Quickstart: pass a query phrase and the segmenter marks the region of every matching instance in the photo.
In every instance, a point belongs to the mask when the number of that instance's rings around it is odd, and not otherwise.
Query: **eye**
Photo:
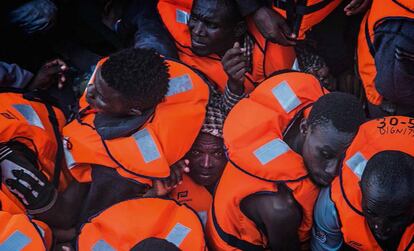
[[[217,29],[218,27],[218,25],[211,23],[206,23],[206,26],[211,29]]]
[[[201,153],[200,152],[196,150],[191,150],[191,154],[193,155],[197,155]]]
[[[217,157],[219,157],[223,156],[223,152],[222,151],[218,151],[213,154]]]
[[[321,150],[320,152],[321,156],[325,159],[329,159],[333,158],[334,155],[332,153],[325,150]]]

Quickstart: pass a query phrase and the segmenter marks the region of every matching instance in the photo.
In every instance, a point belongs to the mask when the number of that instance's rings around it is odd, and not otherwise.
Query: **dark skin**
[[[263,36],[267,39],[274,43],[277,43],[286,46],[292,46],[296,45],[297,41],[296,42],[297,34],[293,33],[291,28],[287,23],[284,17],[277,12],[267,6],[263,6],[255,11],[252,15],[252,17],[257,27]],[[352,0],[344,9],[345,14],[349,16],[358,14],[363,13],[371,6],[372,0]]]
[[[248,70],[248,59],[245,54],[247,48],[241,48],[242,37],[246,32],[246,25],[244,21],[231,20],[228,8],[221,1],[202,0],[198,0],[194,2],[188,26],[191,34],[191,49],[197,56],[207,56],[211,54],[216,54],[222,58],[222,65],[229,78],[228,85],[234,94],[242,94],[244,91],[243,83],[245,74]]]
[[[223,171],[227,163],[227,159],[225,155],[223,139],[211,135],[206,133],[200,133],[189,152],[187,153],[186,157],[189,161],[190,172],[189,174],[192,179],[198,184],[204,186],[211,192],[214,190],[215,185],[220,178]]]
[[[40,69],[31,82],[26,88],[30,90],[41,89],[47,89],[54,85],[58,84],[57,85],[59,89],[63,88],[66,81],[66,78],[64,74],[68,69],[68,66],[63,61],[59,59],[55,59],[44,64]]]
[[[289,145],[291,149],[302,156],[311,179],[317,186],[328,186],[339,172],[339,163],[343,158],[346,150],[353,138],[354,134],[340,132],[334,128],[331,122],[326,123],[314,126],[309,126],[306,119],[302,119],[295,122],[284,138],[285,142]],[[285,184],[277,184],[278,192],[266,193],[252,195],[242,200],[241,205],[242,212],[259,226],[260,230],[266,234],[271,250],[300,250],[300,243],[298,233],[298,229],[302,220],[302,212],[301,207]]]
[[[109,86],[108,84],[102,76],[100,66],[96,70],[94,81],[88,85],[86,97],[88,104],[99,113],[103,113],[120,118],[127,116],[138,116],[142,114],[142,110],[136,103],[129,101],[118,91]],[[165,194],[175,188],[178,184],[182,182],[182,172],[188,172],[187,162],[185,160],[178,162],[171,167],[171,173],[169,177],[165,179],[153,180],[153,188],[148,191],[145,196],[160,196]]]
[[[141,108],[136,104],[130,101],[126,101],[126,98],[118,91],[109,86],[107,82],[103,78],[101,74],[101,70],[99,66],[96,70],[95,77],[94,81],[88,85],[87,90],[86,98],[89,105],[93,108],[99,113],[103,113],[111,115],[117,117],[134,116],[134,115],[138,116],[142,114]]]
[[[403,235],[405,230],[409,225],[414,223],[414,201],[407,199],[407,196],[402,196],[402,194],[407,195],[409,191],[403,191],[408,187],[403,187],[398,190],[402,192],[397,194],[391,192],[377,184],[368,182],[365,180],[360,183],[362,194],[362,210],[372,233],[380,246],[385,250],[397,250],[400,241]]]

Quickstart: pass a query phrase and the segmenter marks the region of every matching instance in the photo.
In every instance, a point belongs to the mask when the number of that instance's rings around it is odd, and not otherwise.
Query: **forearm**
[[[34,215],[35,218],[44,222],[53,227],[62,229],[66,229],[70,228],[74,226],[78,223],[78,219],[84,202],[84,199],[89,189],[89,183],[80,183],[74,180],[67,188],[64,192],[58,194],[58,198],[55,203],[51,209],[41,214]]]
[[[231,110],[239,101],[245,97],[246,97],[246,94],[243,93],[244,89],[243,87],[242,91],[236,90],[230,86],[226,86],[226,87],[222,97],[222,110],[225,115],[227,115]]]

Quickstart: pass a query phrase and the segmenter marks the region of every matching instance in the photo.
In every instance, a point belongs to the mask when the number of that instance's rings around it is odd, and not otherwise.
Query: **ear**
[[[130,109],[129,110],[128,115],[134,116],[138,116],[142,115],[142,111],[140,109],[136,108],[132,108]]]
[[[109,16],[110,13],[113,5],[113,0],[110,0],[106,2],[103,9],[103,16]]]
[[[245,21],[241,21],[237,23],[234,29],[234,33],[235,37],[239,38],[240,37],[244,35],[247,31],[247,25]]]
[[[299,124],[300,133],[304,135],[306,135],[308,133],[309,129],[308,122],[307,124],[307,119],[305,118],[304,117],[301,121],[300,126]]]

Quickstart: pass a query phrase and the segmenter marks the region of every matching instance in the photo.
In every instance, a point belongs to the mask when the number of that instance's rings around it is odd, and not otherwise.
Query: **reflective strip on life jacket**
[[[259,160],[262,165],[265,165],[274,159],[286,153],[290,150],[289,146],[283,141],[279,138],[277,138],[265,144],[256,150],[255,149],[254,154],[258,160]]]
[[[167,97],[171,96],[185,92],[190,91],[193,87],[193,85],[191,79],[188,74],[186,74],[181,76],[175,77],[170,79],[168,91],[166,95]]]
[[[192,230],[191,228],[185,226],[178,222],[170,231],[166,238],[166,240],[167,240],[172,243],[178,247],[179,247],[184,240],[187,236]]]
[[[152,237],[166,240],[177,246],[180,250],[189,251],[200,251],[205,250],[204,232],[201,223],[195,213],[185,205],[179,205],[176,201],[167,199],[155,198],[137,198],[120,202],[106,209],[90,218],[82,227],[77,242],[79,250],[94,250],[101,251],[128,250],[142,241]]]
[[[273,88],[272,91],[273,94],[276,98],[287,114],[293,110],[298,107],[301,103],[301,102],[292,89],[289,85],[287,81],[283,81]]]
[[[160,152],[157,147],[154,141],[147,128],[145,128],[133,134],[132,136],[135,140],[138,147],[143,158],[145,163],[148,163],[152,161],[156,160],[160,158]]]
[[[96,130],[94,123],[96,112],[91,109],[86,109],[77,120],[73,121],[64,128],[66,161],[74,177],[83,182],[89,182],[91,178],[90,171],[90,165],[96,164],[116,169],[121,176],[137,180],[139,182],[151,185],[153,178],[167,178],[170,173],[170,166],[183,157],[190,148],[200,129],[205,117],[205,110],[209,97],[209,90],[207,85],[199,75],[184,64],[169,59],[165,61],[169,67],[170,79],[168,85],[168,90],[163,101],[156,106],[153,114],[144,125],[131,135],[110,139],[103,139]],[[104,61],[99,61],[98,66],[102,65]]]
[[[94,246],[93,246],[92,250],[95,251],[115,251],[115,249],[110,246],[105,240],[99,240],[99,242],[98,240]]]
[[[26,119],[26,120],[29,124],[35,126],[45,129],[42,122],[41,121],[38,114],[36,112],[30,105],[20,104],[16,104],[12,106]]]
[[[346,163],[351,169],[358,178],[361,179],[363,173],[367,163],[367,159],[363,156],[361,152],[356,152],[352,157],[347,160],[346,159]]]
[[[190,18],[190,14],[187,12],[183,10],[181,10],[177,8],[176,11],[176,20],[178,23],[185,24],[187,25]]]
[[[352,143],[347,150],[339,176],[335,178],[331,185],[331,198],[335,205],[341,225],[341,231],[344,238],[344,242],[358,250],[362,250],[383,251],[369,228],[362,210],[362,193],[359,184],[360,180],[368,161],[376,154],[385,151],[399,151],[414,156],[414,137],[409,135],[413,118],[398,116],[393,116],[369,121],[363,124],[360,128]],[[409,250],[409,244],[414,235],[414,225],[410,225],[406,230],[400,242],[399,251],[404,251]],[[386,131],[391,129],[392,132]]]
[[[22,250],[31,242],[31,238],[30,238],[22,233],[18,230],[17,229],[14,233],[9,236],[6,240],[1,243],[0,244],[0,250],[3,251],[18,251]]]

